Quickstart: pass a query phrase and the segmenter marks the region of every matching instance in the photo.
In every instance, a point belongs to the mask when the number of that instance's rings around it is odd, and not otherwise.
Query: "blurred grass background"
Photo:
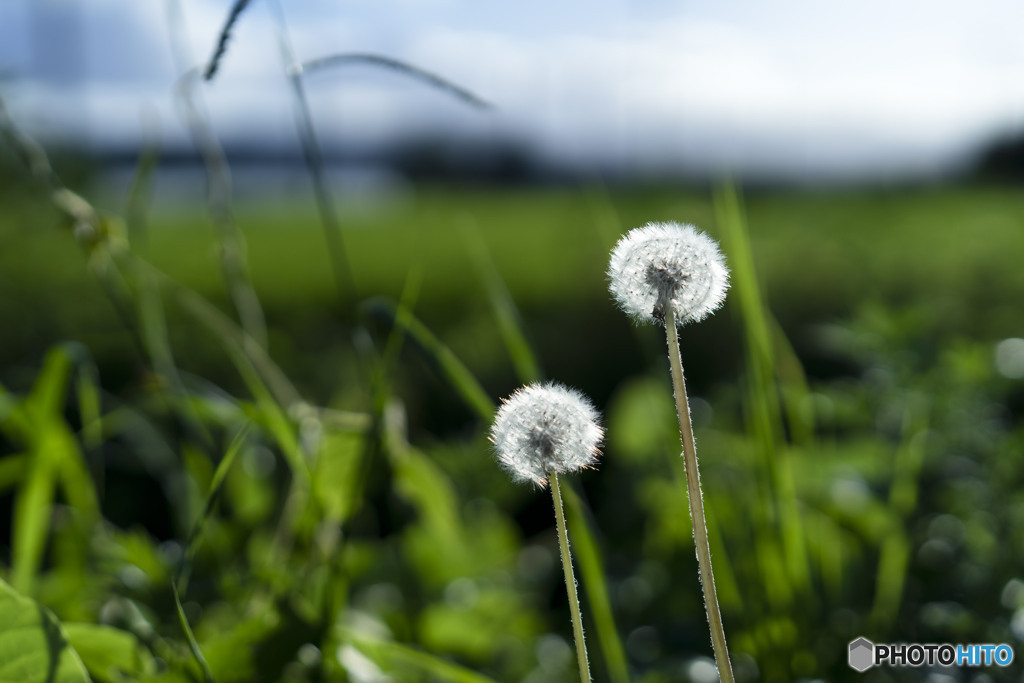
[[[681,334],[725,622],[739,680],[925,680],[920,671],[874,670],[861,677],[845,665],[848,640],[1020,643],[1024,636],[1021,350],[1002,341],[1022,335],[1024,196],[1016,186],[970,185],[804,190],[675,187],[418,185],[403,195],[338,206],[357,294],[339,302],[312,199],[236,202],[233,215],[246,241],[249,271],[268,323],[268,352],[303,400],[288,405],[245,371],[257,354],[201,320],[166,287],[104,243],[84,253],[46,195],[5,158],[0,199],[0,382],[0,554],[11,582],[56,612],[94,679],[118,680],[90,646],[88,625],[109,625],[131,641],[114,669],[135,678],[202,679],[203,670],[190,655],[169,585],[188,566],[181,608],[214,680],[477,680],[572,681],[571,637],[547,496],[510,482],[495,465],[485,438],[487,406],[513,391],[530,365],[589,394],[604,414],[609,438],[599,470],[570,479],[580,501],[569,522],[581,537],[583,608],[597,680],[623,679],[592,577],[600,574],[632,681],[713,681],[662,340],[656,329],[635,328],[611,303],[604,276],[609,250],[623,231],[652,220],[692,221],[722,241],[735,281],[724,310]],[[132,253],[234,317],[221,273],[217,238],[202,206],[186,204],[157,209],[124,228]],[[119,314],[101,284],[112,262],[124,278],[139,326]],[[56,473],[74,465],[77,479],[32,468],[50,447],[32,435],[67,437]],[[989,670],[982,677],[950,671],[954,681],[1016,680],[1013,673]],[[68,181],[90,199],[90,173]],[[236,465],[229,445],[247,423]],[[529,362],[514,363],[519,333]],[[28,500],[36,501],[35,524],[25,523]]]
[[[715,229],[710,192],[671,187],[609,191],[600,187],[517,188],[423,186],[396,202],[382,196],[344,216],[345,235],[359,292],[398,299],[411,268],[423,270],[417,308],[431,321],[429,326],[456,347],[485,378],[502,371],[505,360],[487,344],[474,344],[474,335],[496,335],[487,298],[477,278],[467,228],[481,236],[499,274],[536,339],[541,357],[577,354],[554,343],[572,317],[586,317],[607,334],[625,337],[630,332],[609,306],[603,274],[608,249],[623,229],[658,220],[682,220]],[[1013,187],[970,186],[866,190],[756,191],[745,197],[754,263],[771,310],[797,346],[813,346],[811,325],[849,320],[861,306],[877,304],[896,309],[943,309],[938,322],[948,332],[997,341],[1016,332],[1024,275],[1014,257],[1022,252],[1024,197]],[[75,243],[51,228],[57,223],[23,197],[8,196],[3,221],[3,285],[21,294],[3,301],[5,319],[24,321],[10,328],[3,349],[5,363],[27,360],[42,341],[83,336],[98,353],[119,356],[122,331],[99,287],[84,269]],[[305,352],[330,353],[340,342],[332,336],[332,313],[344,310],[332,283],[322,232],[311,201],[295,200],[270,204],[252,202],[236,206],[236,219],[245,236],[253,284],[276,332],[285,331],[274,352],[283,365],[298,372]],[[134,248],[176,281],[227,305],[214,234],[202,206],[178,206],[150,217]],[[323,373],[315,371],[294,378],[309,383],[323,400],[333,391],[332,383],[316,385]]]

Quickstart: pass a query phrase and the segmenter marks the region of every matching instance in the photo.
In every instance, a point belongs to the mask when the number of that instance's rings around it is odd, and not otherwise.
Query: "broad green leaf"
[[[477,581],[464,577],[449,585],[448,599],[431,603],[424,608],[418,617],[415,630],[420,645],[431,653],[460,656],[474,662],[490,662],[496,657],[529,656],[530,645],[545,628],[540,616],[524,604],[522,594],[512,588],[489,585],[487,580]]]
[[[442,470],[431,460],[415,449],[409,448],[400,455],[393,458],[394,488],[397,495],[416,508],[419,515],[418,524],[407,531],[406,540],[413,560],[421,563],[420,569],[426,578],[442,583],[461,575],[466,570],[466,556],[468,549],[460,517],[456,494],[451,482]]]
[[[93,680],[103,683],[117,683],[129,677],[136,678],[154,673],[157,665],[151,654],[138,640],[134,634],[108,626],[85,623],[68,623],[63,626],[68,640],[79,655]]]
[[[366,447],[366,441],[363,434],[351,432],[327,432],[322,440],[315,467],[313,487],[325,516],[336,523],[344,522],[358,509],[360,502],[360,487],[361,465]]]
[[[35,601],[16,592],[10,585],[0,579],[0,677],[0,683],[87,683],[89,679],[85,666],[72,646],[60,624],[51,613]]]
[[[408,552],[414,563],[419,563],[422,574],[431,580],[443,583],[463,574],[469,549],[461,519],[456,491],[448,476],[433,460],[408,444],[397,409],[393,405],[385,414],[385,444],[393,470],[392,486],[397,496],[414,507],[419,515],[418,523],[408,529],[405,538]]]

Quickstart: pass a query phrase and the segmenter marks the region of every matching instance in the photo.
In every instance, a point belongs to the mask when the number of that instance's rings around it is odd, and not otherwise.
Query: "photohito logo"
[[[909,667],[942,665],[943,666],[976,667],[994,666],[1005,667],[1012,663],[1015,653],[1009,644],[918,644],[914,643],[882,644],[875,644],[863,637],[859,637],[849,643],[848,662],[850,667],[859,672],[863,672],[872,667],[881,665]]]
[[[849,666],[859,672],[863,672],[873,665],[874,655],[874,644],[862,637],[850,642],[848,660]]]

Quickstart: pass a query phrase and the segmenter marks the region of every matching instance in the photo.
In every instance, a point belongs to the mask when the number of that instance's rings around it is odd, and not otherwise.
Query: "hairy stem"
[[[552,471],[548,474],[553,501],[559,540],[560,551],[572,618],[576,650],[581,679],[585,683],[589,683],[591,679],[583,631],[581,614],[573,570],[563,506],[557,474]]]
[[[675,317],[670,307],[666,307],[665,323],[672,381],[683,448],[684,463],[697,559],[716,662],[722,683],[733,683],[734,678],[728,652],[722,619],[715,586],[697,462],[696,451],[678,341]]]

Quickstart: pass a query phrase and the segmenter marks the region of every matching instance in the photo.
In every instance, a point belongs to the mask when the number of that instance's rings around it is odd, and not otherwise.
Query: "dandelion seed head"
[[[546,485],[549,472],[561,473],[574,471],[592,466],[600,455],[599,446],[603,436],[603,429],[598,425],[599,415],[588,399],[577,391],[556,383],[530,385],[519,389],[504,401],[497,414],[490,435],[500,465],[518,481],[529,481],[541,486]]]
[[[692,225],[675,223],[650,223],[642,227],[631,230],[619,240],[612,252],[608,273],[611,293],[619,306],[639,323],[664,322],[665,312],[671,308],[678,325],[701,320],[722,306],[729,284],[729,272],[716,242]]]

